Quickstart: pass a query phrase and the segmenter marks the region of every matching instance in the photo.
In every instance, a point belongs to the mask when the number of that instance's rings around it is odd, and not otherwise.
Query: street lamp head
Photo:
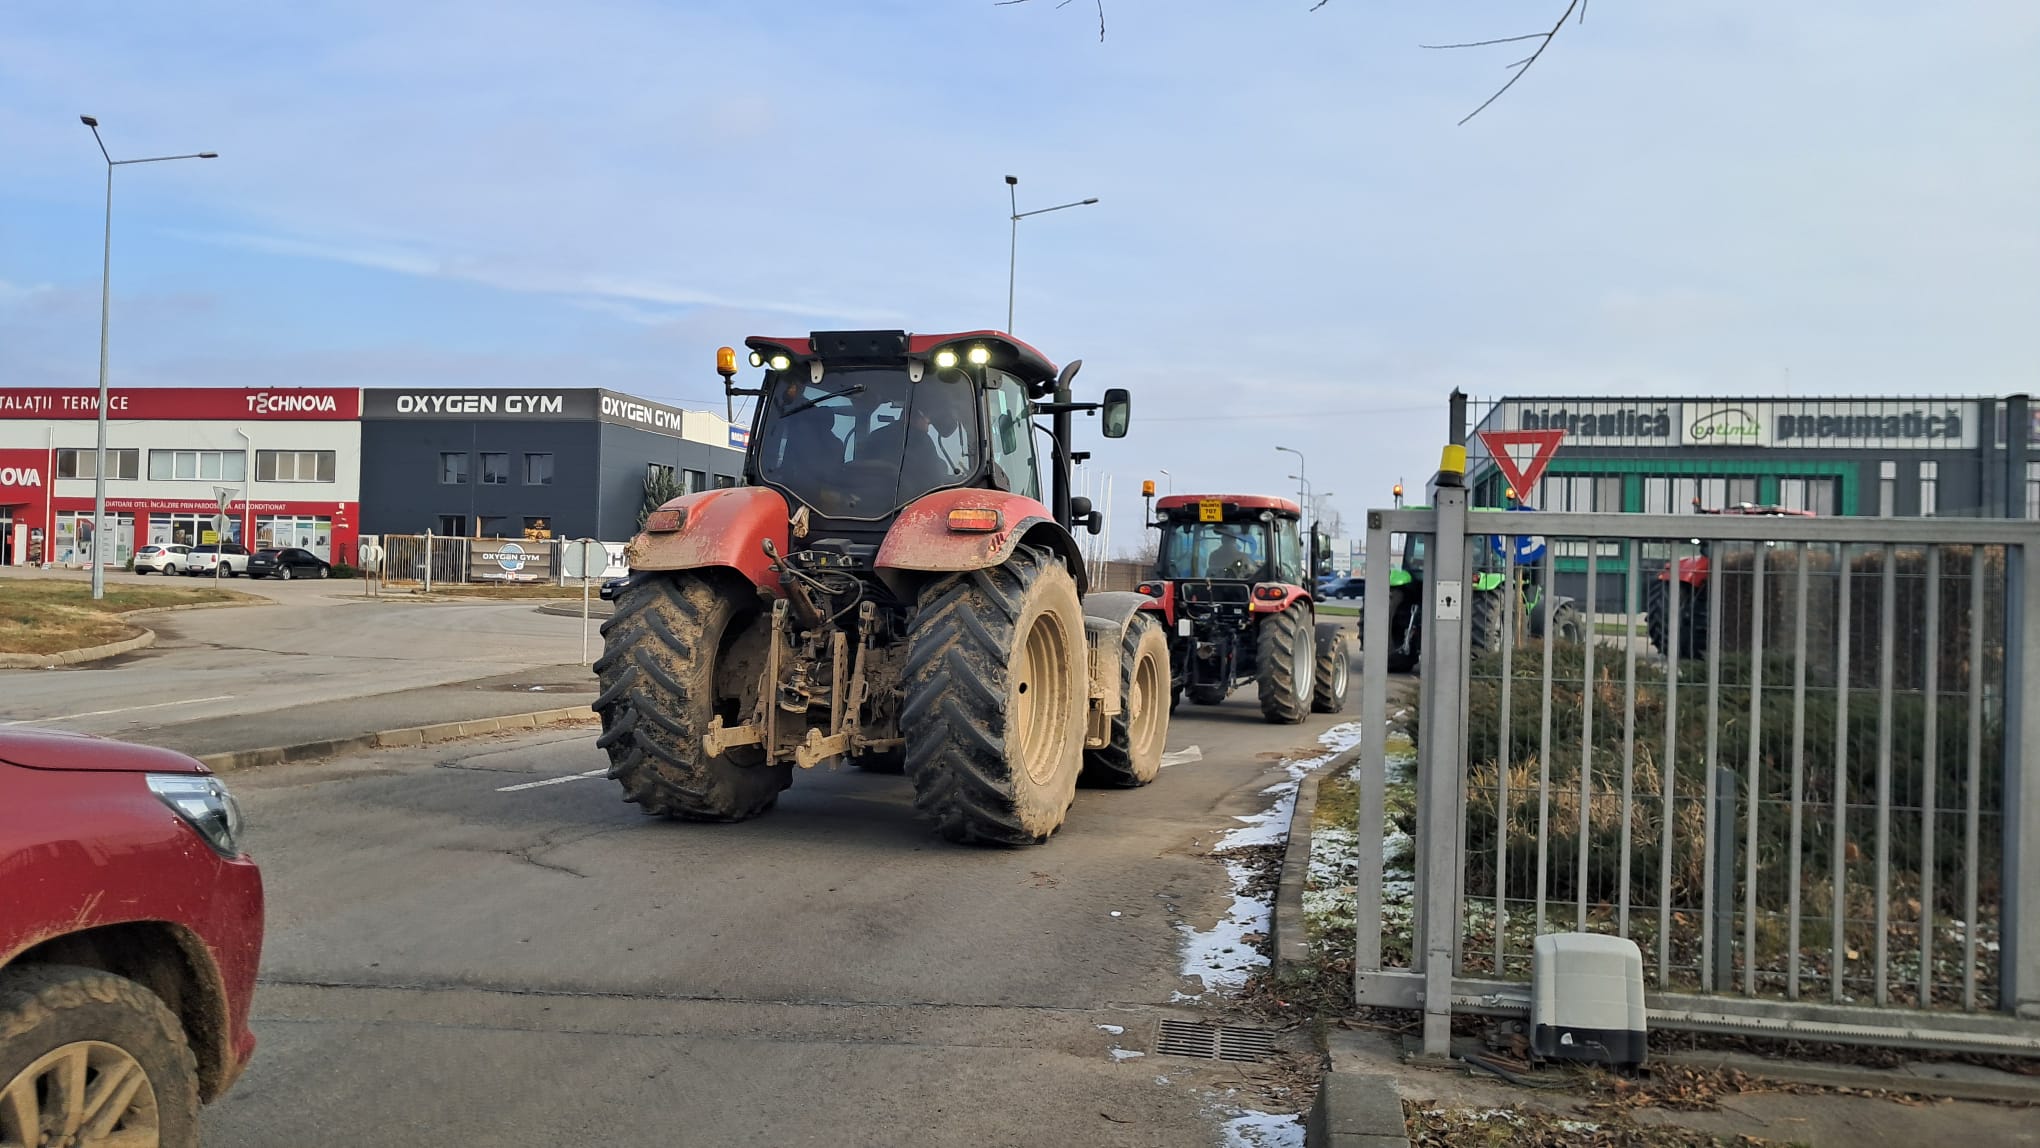
[[[1099,199],[1095,197],[1087,198],[1081,201],[1083,205],[1093,205],[1098,203]]]
[[[197,158],[208,159],[218,158],[218,153],[214,152],[205,152],[203,153],[198,153]]]
[[[1017,186],[1018,181],[1016,176],[1010,175],[1006,175],[1004,178],[1005,183],[1010,186]]]
[[[95,128],[99,125],[95,117],[88,115],[80,115],[80,121],[86,126]]]

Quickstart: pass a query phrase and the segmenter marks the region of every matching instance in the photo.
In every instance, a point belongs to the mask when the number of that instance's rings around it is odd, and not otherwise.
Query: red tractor
[[[1675,577],[1679,584],[1678,613],[1679,617],[1678,650],[1682,658],[1704,658],[1707,652],[1708,618],[1709,607],[1707,585],[1711,570],[1711,543],[1695,540],[1700,552],[1664,566],[1646,592],[1645,608],[1648,637],[1653,647],[1661,654],[1668,653],[1670,584]],[[1786,517],[1816,517],[1811,511],[1788,509],[1780,506],[1745,503],[1717,509],[1705,509],[1695,500],[1694,512],[1699,514]]]
[[[1299,723],[1311,712],[1339,712],[1346,701],[1350,652],[1345,631],[1335,623],[1317,623],[1302,540],[1300,507],[1291,500],[1261,495],[1170,495],[1155,502],[1151,518],[1162,534],[1153,578],[1139,587],[1170,632],[1172,709],[1185,693],[1194,704],[1219,705],[1235,687],[1255,682],[1264,719],[1278,723]]]
[[[627,548],[632,575],[618,590],[597,670],[603,746],[625,797],[653,815],[738,822],[769,810],[798,769],[845,760],[910,776],[918,806],[950,840],[1022,845],[1045,841],[1063,822],[1079,781],[1133,788],[1156,778],[1168,726],[1166,639],[1136,593],[1089,594],[1073,526],[1099,531],[1102,517],[1069,490],[1073,414],[1099,416],[1105,438],[1124,436],[1131,407],[1125,390],[1107,390],[1101,403],[1072,402],[1069,386],[1080,362],[1058,369],[1037,350],[999,331],[936,335],[860,330],[746,340],[760,385],[736,387],[736,352],[718,352],[718,369],[730,394],[757,397],[742,486],[698,492],[662,504]],[[1035,455],[1036,417],[1048,416],[1052,463],[1045,477]]]

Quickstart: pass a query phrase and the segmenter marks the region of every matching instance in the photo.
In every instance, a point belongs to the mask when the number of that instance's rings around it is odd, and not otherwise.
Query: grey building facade
[[[635,534],[648,472],[664,468],[685,491],[736,485],[742,480],[745,431],[708,412],[690,411],[597,388],[468,390],[369,388],[362,391],[361,531],[371,534],[425,534],[520,538],[535,530],[557,538],[592,537],[607,541],[623,541]]]

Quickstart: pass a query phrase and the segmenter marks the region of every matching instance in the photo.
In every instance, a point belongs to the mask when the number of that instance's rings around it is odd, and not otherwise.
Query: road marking
[[[496,792],[512,792],[560,784],[576,780],[606,776],[608,769],[604,768],[573,775],[568,775],[498,788]]]
[[[1200,747],[1194,745],[1184,749],[1164,754],[1160,762],[1160,767],[1164,768],[1175,765],[1185,764],[1202,760],[1202,755]]]
[[[71,720],[95,716],[100,716],[216,701],[233,700],[233,694],[208,697],[78,713],[45,718],[23,719],[0,722],[0,727],[4,727]]]

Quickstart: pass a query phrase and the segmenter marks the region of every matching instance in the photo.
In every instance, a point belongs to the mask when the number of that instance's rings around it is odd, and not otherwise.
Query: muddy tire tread
[[[1310,690],[1304,689],[1302,699],[1298,700],[1294,644],[1301,627],[1306,624],[1307,610],[1293,606],[1280,612],[1265,617],[1257,631],[1257,684],[1260,705],[1265,721],[1279,724],[1293,724],[1303,721],[1310,712]],[[1315,658],[1311,664],[1300,668],[1305,672],[1315,672]]]

